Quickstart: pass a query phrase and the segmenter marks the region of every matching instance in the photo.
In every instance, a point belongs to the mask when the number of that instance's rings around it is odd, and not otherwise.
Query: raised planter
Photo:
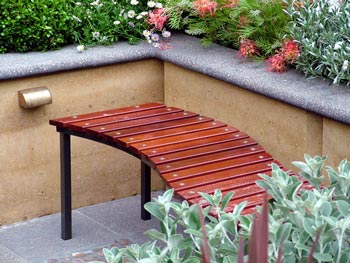
[[[250,134],[279,160],[288,166],[292,160],[303,160],[303,154],[329,154],[330,164],[335,165],[350,154],[350,109],[347,104],[350,99],[350,89],[340,86],[331,86],[327,81],[305,79],[301,73],[294,70],[281,74],[267,72],[263,65],[237,59],[236,51],[216,45],[202,49],[198,39],[177,33],[171,40],[172,49],[159,50],[145,43],[133,46],[123,43],[118,43],[110,47],[96,47],[79,54],[74,46],[69,46],[57,51],[43,53],[9,54],[0,55],[0,95],[1,105],[0,117],[2,124],[0,131],[0,167],[0,225],[59,211],[59,179],[58,138],[53,128],[48,125],[48,119],[74,114],[153,101],[184,108],[220,119]],[[74,190],[73,205],[77,207],[122,197],[139,191],[139,163],[130,157],[91,142],[88,146],[75,139],[72,148],[85,154],[77,156],[73,153],[73,181],[79,181]],[[38,86],[47,86],[52,92],[53,104],[30,110],[19,108],[17,101],[17,90]],[[161,181],[156,180],[154,188],[162,187]]]

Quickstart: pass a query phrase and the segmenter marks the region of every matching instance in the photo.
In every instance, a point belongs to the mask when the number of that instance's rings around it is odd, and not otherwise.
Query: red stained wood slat
[[[260,145],[251,146],[235,149],[222,151],[210,154],[207,154],[203,156],[195,157],[188,159],[157,165],[157,170],[161,173],[166,173],[189,168],[217,162],[241,157],[258,153],[262,153],[266,151]]]
[[[148,103],[144,104],[122,108],[118,108],[104,111],[95,112],[86,114],[76,115],[60,118],[54,119],[49,121],[50,124],[59,127],[66,127],[71,123],[79,121],[85,121],[103,117],[107,116],[138,112],[149,109],[164,108],[166,107],[166,105],[158,103]]]
[[[230,201],[225,210],[227,212],[232,212],[237,205],[245,201],[247,201],[248,202],[243,212],[241,213],[245,215],[244,211],[248,210],[253,209],[253,211],[256,211],[256,207],[258,206],[262,206],[262,205],[264,201],[264,197],[265,193],[263,191],[261,194],[257,194],[257,195],[231,201]]]
[[[237,196],[244,195],[252,195],[256,192],[257,188],[253,187],[255,185],[256,181],[262,179],[256,174],[252,174],[250,175],[244,176],[233,179],[228,179],[224,181],[217,182],[200,186],[193,187],[189,189],[183,190],[178,191],[175,187],[175,191],[181,196],[187,200],[201,197],[197,192],[212,193],[217,189],[221,189],[221,191],[235,191]],[[181,186],[181,181],[180,184]]]
[[[126,137],[118,138],[118,142],[123,146],[140,142],[148,141],[153,140],[158,140],[162,138],[178,136],[178,135],[187,134],[192,134],[195,132],[203,131],[224,127],[228,126],[224,123],[216,121],[211,121],[213,122],[208,122],[197,124],[195,124],[184,127],[171,128],[166,130],[158,131],[147,133],[145,133],[138,135],[130,137]]]
[[[77,131],[83,131],[88,128],[116,123],[146,118],[157,116],[165,115],[170,113],[183,112],[183,110],[178,108],[170,107],[162,107],[164,108],[159,108],[141,111],[136,112],[132,113],[120,114],[112,116],[106,116],[87,121],[82,121],[76,122],[69,124],[70,129]]]
[[[206,175],[212,173],[221,171],[233,168],[236,168],[244,166],[251,165],[263,162],[272,161],[272,156],[267,153],[259,153],[243,157],[232,159],[222,161],[203,165],[195,167],[185,169],[174,172],[164,173],[160,175],[168,182],[176,180],[194,177],[201,175]]]
[[[242,132],[232,133],[205,138],[201,138],[196,140],[174,144],[163,146],[154,147],[147,149],[141,151],[143,159],[149,159],[149,158],[161,155],[175,153],[180,152],[185,150],[198,149],[202,147],[219,144],[220,143],[228,142],[246,138],[248,138],[248,135]]]
[[[228,126],[226,127],[225,127],[213,129],[203,131],[193,132],[192,133],[173,136],[160,139],[151,140],[137,143],[131,143],[128,145],[132,151],[138,153],[143,150],[152,148],[157,147],[169,145],[173,144],[177,144],[183,142],[187,142],[192,141],[203,138],[207,138],[220,135],[232,133],[237,132],[237,129]]]
[[[113,132],[105,133],[106,136],[109,136],[113,138],[113,139],[126,136],[132,136],[140,134],[149,132],[165,130],[171,128],[182,127],[194,124],[209,122],[213,120],[214,119],[203,116],[197,116],[199,117],[195,117],[165,122],[147,125],[134,128],[123,129],[116,131],[118,132]]]
[[[116,123],[105,125],[94,127],[87,129],[86,130],[87,133],[97,136],[107,132],[116,131],[120,129],[132,128],[140,126],[164,122],[174,120],[178,120],[193,117],[198,116],[198,114],[190,112],[179,112],[175,113],[169,113],[169,114],[152,117],[135,120],[127,121],[119,123]]]
[[[235,200],[230,201],[225,210],[227,212],[232,212],[234,208],[234,207],[243,202],[246,201],[248,202],[245,208],[247,209],[252,208],[254,208],[262,204],[264,199],[264,193],[259,193],[261,194],[254,195],[247,197],[239,198]],[[208,206],[204,199],[198,203],[193,202],[189,201],[189,204],[198,204],[204,207],[207,206]],[[215,211],[211,211],[211,214],[215,216],[216,216]]]
[[[266,162],[260,163],[249,166],[244,166],[225,170],[208,174],[202,176],[198,176],[186,179],[171,180],[168,184],[170,187],[174,188],[178,191],[187,190],[188,188],[192,192],[191,188],[205,185],[227,180],[231,180],[242,177],[248,176],[252,174],[267,173],[271,171],[271,167],[266,164],[271,164],[271,160]]]
[[[250,146],[257,145],[257,142],[251,138],[244,139],[238,140],[233,141],[225,142],[193,149],[189,149],[173,153],[160,155],[149,159],[150,161],[156,165],[162,164],[175,161],[182,160],[194,157],[197,157],[218,152],[234,149]]]

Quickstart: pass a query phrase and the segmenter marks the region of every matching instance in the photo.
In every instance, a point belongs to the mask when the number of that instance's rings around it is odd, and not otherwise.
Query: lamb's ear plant
[[[108,263],[135,262],[150,263],[157,262],[164,263],[173,262],[196,263],[203,262],[203,251],[207,252],[204,260],[214,263],[227,263],[236,262],[263,263],[262,258],[267,258],[268,263],[282,262],[287,263],[332,262],[337,263],[350,262],[350,221],[349,178],[349,161],[343,160],[337,170],[330,167],[326,169],[330,178],[330,185],[321,185],[323,178],[323,167],[326,157],[305,155],[305,162],[295,163],[301,169],[300,175],[315,187],[310,190],[304,189],[302,181],[297,177],[273,164],[271,176],[261,175],[262,179],[256,183],[266,190],[270,198],[270,203],[265,202],[264,209],[257,207],[257,214],[262,212],[265,216],[241,215],[247,203],[238,204],[232,212],[224,212],[229,200],[234,196],[232,192],[224,196],[220,190],[216,190],[213,195],[201,194],[208,205],[198,212],[198,205],[189,205],[185,200],[181,203],[172,201],[174,190],[170,188],[161,196],[146,204],[145,208],[156,218],[160,221],[160,230],[148,230],[145,234],[153,240],[141,245],[134,245],[124,248],[104,251]],[[208,211],[215,211],[216,217],[210,216]],[[264,234],[258,232],[264,230]],[[256,252],[260,249],[265,251]]]
[[[296,64],[297,68],[304,72],[307,76],[328,78],[337,84],[342,83],[350,86],[350,67],[349,63],[350,57],[350,32],[349,28],[350,22],[350,6],[348,1],[339,1],[319,0],[315,1],[307,0],[286,0],[287,12],[291,18],[290,27],[291,37],[300,44],[302,50]]]

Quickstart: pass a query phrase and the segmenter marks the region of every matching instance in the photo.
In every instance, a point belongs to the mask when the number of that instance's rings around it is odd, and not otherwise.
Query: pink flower
[[[273,57],[268,58],[266,62],[267,62],[268,66],[267,70],[270,71],[281,73],[285,71],[286,71],[286,66],[284,58],[282,54],[279,53],[272,56]]]
[[[193,4],[195,9],[197,10],[202,18],[208,13],[211,15],[209,16],[214,16],[215,14],[218,3],[214,0],[213,1],[207,0],[196,0]]]
[[[282,49],[281,51],[286,62],[291,63],[295,63],[300,53],[300,48],[298,44],[293,40],[286,40],[288,41],[284,41],[282,45]]]
[[[259,55],[260,53],[256,44],[254,40],[246,39],[245,39],[241,41],[240,44],[239,53],[238,51],[239,56],[244,57],[252,57],[255,55]]]
[[[151,13],[149,15],[148,23],[154,25],[156,29],[160,30],[161,31],[163,29],[165,21],[166,22],[168,18],[168,17],[165,13],[165,9],[161,8],[157,8],[159,9],[156,9]]]
[[[225,5],[223,6],[227,8],[232,8],[237,6],[239,4],[239,0],[228,0],[228,3]]]

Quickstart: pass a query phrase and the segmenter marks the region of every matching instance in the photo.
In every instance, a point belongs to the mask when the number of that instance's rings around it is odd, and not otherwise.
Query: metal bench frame
[[[145,220],[149,220],[151,217],[150,213],[144,209],[144,205],[151,200],[151,169],[149,165],[142,161],[140,157],[127,149],[104,139],[100,137],[96,137],[85,133],[78,132],[65,128],[61,128],[57,127],[56,131],[60,133],[60,161],[61,193],[61,236],[64,241],[72,238],[72,199],[71,176],[71,135],[87,139],[107,145],[123,151],[141,160],[141,219]]]

